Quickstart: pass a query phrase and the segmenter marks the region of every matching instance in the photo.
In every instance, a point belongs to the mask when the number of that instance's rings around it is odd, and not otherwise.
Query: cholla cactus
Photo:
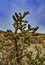
[[[37,28],[32,28],[31,25],[29,23],[27,27],[29,28],[26,30],[26,24],[29,22],[26,20],[23,19],[27,14],[29,14],[29,11],[23,13],[23,15],[21,13],[16,13],[13,15],[14,23],[13,25],[15,29],[14,33],[13,32],[11,32],[11,30],[7,30],[7,34],[8,35],[7,38],[9,39],[6,42],[4,42],[5,44],[3,46],[4,49],[6,49],[6,51],[3,52],[3,58],[1,58],[1,60],[0,60],[0,65],[2,64],[2,65],[26,65],[27,64],[27,65],[30,65],[32,63],[32,59],[31,59],[32,52],[27,51],[27,47],[30,46],[30,36],[28,35],[28,32],[30,32],[32,30],[32,31],[35,31],[35,29],[37,29]],[[10,49],[7,49],[7,46],[11,46],[12,45],[12,47]],[[20,32],[17,31],[20,30]],[[10,39],[10,37],[12,38]],[[9,43],[9,41],[11,42]],[[10,34],[12,34],[10,35]],[[3,39],[4,40],[4,38]],[[14,41],[12,42],[12,41]],[[12,43],[14,43],[12,44]],[[5,47],[6,46],[6,48]],[[28,59],[26,60],[26,59]],[[6,61],[4,62],[4,61]],[[28,61],[30,61],[28,62]],[[11,40],[11,41],[10,41]],[[4,53],[5,52],[5,53]],[[26,62],[25,62],[26,61]]]
[[[32,35],[35,35],[35,33],[39,28],[37,25],[33,30],[32,34],[33,33]]]
[[[31,25],[29,23],[27,27],[29,28],[27,30],[25,28],[26,28],[26,23],[28,23],[28,21],[23,19],[26,15],[30,13],[27,11],[27,12],[24,12],[23,16],[21,13],[16,13],[13,15],[14,23],[13,25],[15,29],[15,32],[13,33],[13,32],[11,32],[11,30],[7,30],[8,31],[7,35],[9,35],[9,37],[8,38],[3,36],[3,35],[1,35],[2,38],[0,38],[0,40],[1,42],[4,42],[0,44],[0,49],[3,49],[3,50],[0,50],[0,65],[45,65],[45,47],[43,47],[41,46],[41,49],[40,46],[38,47],[38,45],[37,46],[34,44],[34,47],[33,44],[30,44],[30,42],[33,37],[33,41],[35,41],[35,38],[33,36],[31,38],[30,35],[28,35],[28,32],[32,31],[33,34],[37,31],[38,27],[32,28]],[[38,36],[38,37],[36,37],[36,40],[39,40],[41,38],[41,40],[39,42],[42,40],[42,38]],[[17,31],[20,30],[20,32]],[[11,36],[11,39],[10,39],[10,36]],[[11,35],[10,34],[11,33]],[[5,43],[3,44],[3,43]],[[2,46],[1,45],[2,44]],[[10,32],[10,33],[9,33]],[[34,43],[34,42],[33,42]]]
[[[32,28],[30,24],[28,24],[28,29],[26,30],[25,28],[26,28],[26,23],[28,23],[28,21],[23,19],[27,14],[29,14],[29,11],[23,13],[23,15],[21,13],[16,13],[13,15],[14,23],[13,25],[15,29],[15,36],[14,36],[14,40],[15,40],[15,53],[16,53],[16,61],[17,61],[17,64],[16,65],[21,65],[22,63],[21,61],[22,61],[22,59],[23,57],[27,56],[28,53],[26,51],[24,52],[24,48],[26,50],[26,46],[29,46],[30,45],[30,36],[27,35],[28,32],[31,31],[31,30],[35,32],[37,30],[37,27],[34,28]],[[23,40],[19,41],[21,37],[22,38],[23,37]],[[18,30],[20,30],[20,32],[18,33]],[[23,54],[24,53],[24,54]]]
[[[6,39],[9,39],[7,41],[5,40],[6,42],[3,42],[6,43],[3,45],[3,49],[5,49],[5,51],[3,52],[3,58],[1,56],[0,65],[26,65],[27,64],[27,65],[31,65],[32,62],[33,60],[31,59],[32,52],[27,51],[27,47],[30,46],[30,36],[28,35],[28,32],[30,32],[31,30],[35,32],[37,30],[37,27],[36,28],[32,28],[30,24],[28,24],[27,28],[28,27],[26,31],[26,24],[29,22],[27,20],[24,20],[24,17],[29,14],[29,11],[23,13],[23,15],[21,13],[16,13],[13,16],[14,23],[13,25],[15,29],[14,33],[13,32],[11,32],[11,30],[7,30],[7,38]],[[7,49],[8,46],[11,46],[10,49]],[[20,32],[17,31],[20,30]],[[7,47],[5,48],[5,46]],[[9,43],[10,40],[10,43]],[[12,37],[10,38],[10,37]],[[4,38],[3,39],[4,40]],[[12,43],[14,43],[12,44]],[[6,61],[4,62],[4,61]],[[27,60],[26,59],[27,59]],[[26,61],[26,62],[25,62]],[[29,61],[29,62],[28,62]]]
[[[26,13],[25,11],[23,15],[22,16],[20,12],[19,14],[17,13],[16,12],[14,16],[13,14],[14,24],[13,25],[15,29],[15,33],[17,33],[18,29],[21,31],[23,31],[26,27],[26,23],[28,23],[28,21],[27,20],[23,20],[24,17],[28,14],[29,14],[28,10]]]

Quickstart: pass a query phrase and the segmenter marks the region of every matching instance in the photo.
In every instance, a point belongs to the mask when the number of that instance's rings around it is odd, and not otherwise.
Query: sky
[[[12,29],[10,30],[14,31],[14,27],[12,26],[13,22],[14,22],[12,17],[15,12],[19,13],[20,11],[23,15],[23,12],[28,11],[31,13],[25,17],[27,18],[24,18],[29,21],[29,25],[30,23],[32,27],[39,26],[39,28],[37,32],[41,33],[45,33],[45,0],[0,0],[0,30],[2,30],[6,31],[8,29]]]

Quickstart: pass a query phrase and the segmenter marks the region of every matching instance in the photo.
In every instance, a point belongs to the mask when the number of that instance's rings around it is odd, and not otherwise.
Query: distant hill
[[[13,30],[8,30],[6,31],[0,30],[0,36],[3,35],[12,34],[15,33],[11,31]],[[45,34],[39,33],[35,33],[34,36],[41,36],[45,41]],[[31,35],[32,35],[32,32],[29,32],[26,34]]]

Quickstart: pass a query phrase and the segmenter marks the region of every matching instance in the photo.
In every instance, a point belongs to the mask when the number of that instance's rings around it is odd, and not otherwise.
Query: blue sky
[[[36,32],[45,33],[45,0],[0,0],[0,30],[4,30],[7,31],[5,30],[10,29],[14,31],[14,29],[12,25],[13,21],[14,22],[12,18],[12,16],[15,12],[19,12],[23,13],[25,11],[29,11],[30,13],[30,15],[26,16],[26,18],[32,26],[32,27],[37,26],[39,26],[39,30]]]

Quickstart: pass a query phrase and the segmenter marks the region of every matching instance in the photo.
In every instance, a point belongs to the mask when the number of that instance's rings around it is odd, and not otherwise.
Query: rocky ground
[[[1,65],[2,62],[2,65],[4,65],[6,61],[9,56],[13,51],[12,49],[14,48],[14,43],[15,43],[13,39],[11,38],[10,40],[9,37],[3,35],[3,34],[1,35],[0,36],[0,65]],[[39,52],[40,54],[39,57],[43,58],[41,57],[45,58],[45,40],[42,41],[43,38],[40,36],[36,36],[38,37],[31,37],[30,40],[31,45],[27,48],[26,47],[26,51],[31,52],[29,51],[33,52],[31,57],[33,61],[34,59],[35,61],[36,56],[36,55],[38,52],[36,49],[35,47],[37,47],[41,52],[42,53]],[[43,65],[45,65],[45,60],[43,60]],[[21,61],[24,62],[25,65],[25,60]],[[37,63],[38,61],[39,60],[36,61]],[[11,63],[7,64],[10,65],[10,64]],[[40,62],[41,61],[39,61],[39,62]]]

